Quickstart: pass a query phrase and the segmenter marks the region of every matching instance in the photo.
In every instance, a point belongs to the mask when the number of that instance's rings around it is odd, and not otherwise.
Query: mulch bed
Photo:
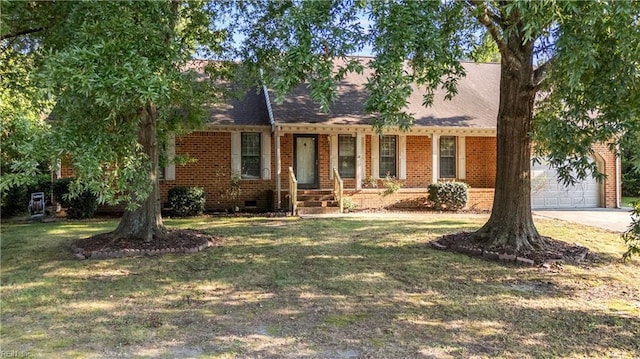
[[[560,241],[547,237],[543,237],[545,245],[540,248],[515,250],[511,247],[496,246],[475,240],[469,232],[463,232],[444,236],[429,243],[431,246],[437,249],[467,254],[471,256],[480,257],[490,260],[509,262],[521,265],[539,265],[547,267],[560,265],[564,262],[574,263],[593,262],[598,261],[598,258],[585,247]]]
[[[168,253],[196,253],[221,244],[221,239],[200,231],[185,229],[174,229],[167,232],[166,238],[158,239],[148,242],[143,241],[139,239],[125,238],[114,240],[110,233],[100,234],[86,239],[76,240],[70,245],[77,259],[100,259],[125,257],[147,255],[160,255]]]

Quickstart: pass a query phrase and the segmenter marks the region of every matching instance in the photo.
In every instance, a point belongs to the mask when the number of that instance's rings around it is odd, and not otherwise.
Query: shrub
[[[429,184],[429,199],[433,204],[436,209],[440,209],[453,210],[453,211],[462,209],[467,204],[468,198],[468,190],[469,186],[465,183],[461,182],[441,182],[437,183]]]
[[[627,246],[627,251],[623,254],[623,258],[626,262],[632,255],[636,255],[640,256],[640,200],[632,203],[633,207],[632,214],[632,222],[627,230],[622,234],[622,238]]]
[[[54,198],[66,209],[67,214],[67,218],[74,219],[85,219],[93,217],[97,208],[97,199],[95,195],[89,191],[84,191],[71,199],[70,194],[69,185],[76,179],[72,178],[63,178],[54,182],[53,187]]]
[[[391,195],[395,193],[402,188],[403,184],[402,182],[393,178],[388,175],[387,175],[385,179],[383,181],[383,187],[386,189],[382,192],[382,196],[385,197]]]
[[[342,200],[343,204],[343,208],[345,212],[350,212],[356,209],[358,206],[355,202],[351,197],[343,197]]]
[[[173,214],[180,217],[189,216],[201,215],[204,211],[206,199],[204,189],[200,187],[172,187],[168,193],[168,201],[173,210]]]

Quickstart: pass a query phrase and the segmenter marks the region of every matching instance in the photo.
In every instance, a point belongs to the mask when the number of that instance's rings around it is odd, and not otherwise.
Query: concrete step
[[[297,212],[298,215],[311,214],[332,214],[339,213],[339,207],[298,207]]]
[[[305,194],[303,195],[298,195],[297,199],[302,202],[305,201],[330,201],[334,200],[334,196],[333,194],[319,195],[315,195]]]
[[[333,194],[333,190],[298,190],[298,195],[331,195]]]
[[[298,201],[297,204],[298,207],[337,207],[338,204],[334,201],[332,200],[330,201]]]

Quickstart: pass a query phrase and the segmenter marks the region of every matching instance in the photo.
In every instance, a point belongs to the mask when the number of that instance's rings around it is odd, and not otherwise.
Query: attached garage
[[[532,209],[588,208],[600,207],[600,185],[594,178],[590,176],[572,186],[565,186],[559,178],[555,169],[549,166],[548,162],[544,161],[541,163],[533,163],[531,171],[532,196]]]

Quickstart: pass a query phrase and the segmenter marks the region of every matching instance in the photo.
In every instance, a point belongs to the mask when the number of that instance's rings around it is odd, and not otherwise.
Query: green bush
[[[53,191],[55,199],[66,209],[67,214],[67,218],[74,219],[85,219],[93,217],[97,208],[97,199],[95,195],[89,191],[84,191],[77,196],[72,198],[69,197],[70,190],[69,189],[70,184],[76,179],[73,178],[62,178],[53,183]]]
[[[203,188],[199,187],[172,187],[168,193],[168,200],[175,216],[191,216],[200,215],[203,213],[205,206],[205,193]]]
[[[429,199],[433,204],[434,208],[438,209],[442,209],[455,211],[463,208],[466,206],[468,199],[468,190],[469,186],[465,183],[461,182],[441,182],[437,183],[429,184]]]
[[[627,246],[627,251],[623,254],[623,258],[626,262],[632,255],[636,255],[640,256],[640,201],[636,201],[632,203],[633,207],[632,214],[632,222],[626,231],[622,234],[622,238],[625,242]]]
[[[25,185],[27,184],[12,187],[3,192],[0,201],[0,213],[2,218],[12,217],[26,212],[31,198],[31,193],[44,191],[48,206],[50,204],[48,200],[50,198],[51,190],[51,180],[50,175],[44,174],[37,177],[32,185]]]

